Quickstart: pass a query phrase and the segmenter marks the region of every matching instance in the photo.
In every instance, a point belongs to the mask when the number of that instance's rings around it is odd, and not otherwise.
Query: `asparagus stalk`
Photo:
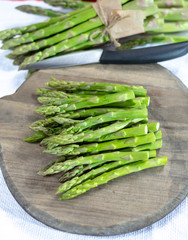
[[[53,90],[45,88],[37,88],[35,94],[36,92],[36,95],[48,97],[55,98],[73,98],[77,97],[77,98],[80,96],[72,94],[65,93],[67,92]]]
[[[72,103],[68,104],[64,104],[59,106],[43,106],[36,109],[35,112],[44,116],[47,116],[54,115],[57,113],[62,113],[68,111],[76,110],[85,108],[89,108],[97,106],[101,106],[109,103],[125,101],[129,99],[133,99],[135,96],[133,91],[132,90],[128,90],[130,91],[124,92],[114,93],[109,95],[95,96],[94,96],[90,98],[85,101]]]
[[[150,97],[140,97],[133,99],[123,102],[110,104],[107,106],[114,107],[118,107],[122,108],[131,107],[138,107],[142,105],[149,106],[150,102]]]
[[[23,12],[39,15],[51,17],[55,17],[59,16],[64,15],[64,13],[57,11],[53,11],[53,10],[40,7],[36,6],[28,5],[19,5],[21,6],[17,6],[16,9],[21,11]]]
[[[159,149],[162,147],[162,140],[158,140],[156,141],[148,144],[144,144],[134,148],[127,148],[121,150],[123,151],[128,151],[126,152],[135,151],[149,151]],[[101,165],[104,163],[99,162],[99,163],[87,165],[78,173],[75,173],[75,177],[81,176],[86,170],[95,168],[96,166]],[[69,173],[70,171],[70,175],[72,176],[72,172],[74,173],[74,169],[69,171],[65,174],[59,179],[59,182],[64,182],[70,180]],[[69,182],[67,182],[67,185],[65,182],[66,187],[68,185],[69,187]],[[76,168],[81,168],[82,166],[83,165],[79,166]],[[74,179],[73,181],[75,181]],[[76,172],[76,169],[75,171]]]
[[[83,9],[79,9],[72,12],[66,14],[62,16],[55,17],[47,20],[43,22],[38,23],[29,25],[28,26],[20,27],[13,28],[1,31],[0,34],[0,40],[10,39],[11,38],[17,35],[21,35],[29,32],[33,32],[39,29],[46,28],[44,27],[50,26],[50,25],[62,20],[70,17],[80,13],[84,10],[85,10],[85,8]],[[91,8],[91,6],[86,7],[89,8]]]
[[[88,1],[89,2],[85,1],[84,2],[80,0],[61,0],[63,1],[55,0],[45,0],[43,1],[53,6],[59,6],[64,8],[68,8],[79,9],[89,5],[90,5],[92,4]],[[124,4],[129,1],[127,0],[121,0],[121,3]]]
[[[43,1],[50,5],[55,6],[57,6],[65,8],[70,8],[77,9],[82,8],[86,6],[90,5],[90,2],[86,2],[75,0],[61,0],[63,1],[55,0],[45,0]]]
[[[19,46],[15,49],[14,50],[13,54],[16,55],[18,55],[26,53],[30,51],[35,51],[45,47],[53,46],[55,44],[63,41],[64,40],[77,36],[79,36],[78,35],[96,28],[103,25],[103,24],[99,17],[94,17],[96,18],[92,18],[87,21],[82,23],[77,26],[71,28],[61,33],[56,34],[51,37],[43,39],[42,40],[33,42],[29,44],[26,44]]]
[[[127,149],[126,151],[137,151],[135,152],[140,151],[150,151],[154,150],[159,149],[162,147],[162,140],[157,140],[157,141],[150,143],[141,145],[131,149]]]
[[[100,163],[95,163],[87,165],[81,165],[72,169],[71,170],[66,172],[59,178],[59,182],[61,182],[61,183],[69,180],[73,177],[81,176],[84,173],[90,170],[102,165],[102,164],[106,162],[98,162]]]
[[[77,185],[89,179],[91,180],[92,179],[100,175],[113,169],[115,169],[122,166],[127,164],[124,160],[120,160],[120,161],[109,163],[102,165],[102,166],[92,170],[87,173],[86,173],[81,176],[77,176],[74,178],[70,180],[59,186],[59,187],[56,192],[56,194],[57,194],[68,191],[68,190]],[[134,161],[135,160],[131,161],[134,162]],[[130,163],[129,161],[128,163]]]
[[[44,139],[47,135],[46,134],[42,132],[37,132],[39,133],[36,133],[29,137],[25,139],[24,140],[24,141],[32,143],[39,142]]]
[[[181,21],[177,22],[168,22],[164,23],[163,28],[160,30],[156,30],[155,33],[160,32],[167,33],[178,32],[187,31],[188,29],[188,22],[186,21]]]
[[[52,149],[48,149],[44,150],[44,152],[53,154],[58,156],[67,155],[77,155],[91,152],[95,153],[103,151],[108,151],[113,150],[126,148],[130,147],[134,148],[137,146],[153,142],[156,140],[154,133],[149,133],[148,135],[142,136],[139,135],[135,137],[131,137],[136,135],[134,134],[130,134],[130,138],[128,135],[126,139],[122,139],[114,140],[106,142],[97,143],[85,144],[80,146],[75,144],[69,145],[66,147],[57,147]]]
[[[95,139],[95,141],[100,142],[113,140],[118,139],[130,137],[134,137],[143,135],[147,134],[148,130],[147,124],[141,124],[141,125],[134,127],[123,129],[113,133],[103,136],[102,136],[99,138]]]
[[[100,175],[113,169],[115,169],[122,166],[123,165],[128,164],[124,162],[126,161],[121,160],[121,161],[114,162],[105,164],[98,168],[92,170],[87,173],[83,174],[82,176],[78,176],[68,181],[67,181],[63,184],[59,186],[56,192],[56,194],[59,194],[67,191],[77,185],[80,184],[89,179],[92,179]]]
[[[47,82],[46,85],[54,89],[59,90],[68,91],[72,91],[72,92],[80,90],[104,92],[106,93],[119,92],[130,90],[131,90],[134,92],[135,96],[144,97],[146,96],[147,90],[145,89],[141,86],[137,86],[131,85],[133,86],[127,85],[122,85],[113,83],[105,82],[102,83],[98,82],[78,82],[58,80],[54,78],[51,78],[51,81]],[[94,93],[95,95],[97,94],[95,93]]]
[[[46,89],[37,89],[37,95],[43,95],[40,97],[36,99],[42,104],[45,105],[57,105],[55,106],[61,105],[67,103],[78,101],[82,101],[90,97],[92,97],[92,95],[78,95],[68,94],[64,92],[54,90],[54,91]],[[134,107],[148,106],[150,102],[150,98],[148,97],[145,97],[141,98],[137,98],[125,101],[126,102],[122,102],[116,103],[108,104],[104,107],[124,108],[131,107],[133,108]],[[97,95],[98,96],[101,94]]]
[[[52,148],[57,146],[60,145],[65,145],[74,143],[85,142],[91,141],[91,140],[99,138],[104,135],[117,131],[133,124],[139,122],[145,121],[145,119],[134,119],[132,120],[122,121],[118,121],[105,127],[94,130],[84,131],[78,134],[61,135],[53,136],[50,137],[43,140],[41,143],[48,146],[48,148]]]
[[[184,0],[170,0],[172,1],[164,0],[156,0],[155,3],[159,6],[157,7],[164,8],[175,8],[175,7],[179,8],[184,7]]]
[[[91,34],[96,31],[101,30],[105,27],[98,27],[100,28],[93,29],[87,32],[81,34],[70,39],[65,40],[50,47],[45,49],[44,51],[40,51],[35,54],[34,54],[27,58],[25,58],[24,62],[21,64],[20,69],[21,69],[28,65],[42,60],[46,58],[48,58],[69,49],[78,44],[80,44],[84,42],[87,43],[89,40]],[[104,38],[99,38],[100,36],[100,34],[96,34],[96,35],[94,38],[94,39],[99,39],[101,43],[103,43],[107,41],[105,40],[110,38],[107,36],[102,37]]]
[[[125,121],[129,119],[142,118],[147,118],[148,114],[148,112],[146,108],[141,109],[133,108],[134,109],[130,109],[119,112],[111,112],[94,117],[89,117],[89,118],[84,120],[69,128],[61,132],[63,133],[60,134],[69,134],[78,133],[86,129],[96,125],[108,122],[116,121],[117,120],[121,121]],[[61,124],[62,122],[61,117],[56,116],[56,117],[53,118],[55,121]],[[146,131],[147,134],[147,126],[144,126],[144,132]],[[141,130],[139,126],[137,130]],[[64,117],[63,120],[64,122]]]
[[[147,123],[148,131],[149,132],[155,132],[159,130],[160,124],[159,122],[154,122],[156,123]]]
[[[109,108],[111,107],[103,108],[101,108],[103,107],[99,108],[83,109],[75,111],[71,111],[64,113],[60,114],[62,117],[74,119],[82,119],[93,116],[93,117],[95,116],[99,116],[97,115],[103,114],[114,111],[124,111],[124,109],[118,108]]]
[[[145,44],[164,43],[174,43],[186,41],[188,40],[188,36],[184,35],[172,34],[159,34],[157,35],[152,35],[144,37],[137,38],[121,44],[121,46],[116,50],[122,50],[134,48],[140,46],[147,45]]]
[[[50,135],[60,133],[64,128],[69,127],[72,125],[77,123],[77,120],[70,119],[66,118],[61,118],[61,124],[57,123],[53,118],[48,118],[44,120],[40,120],[35,122],[30,125],[30,129],[37,132],[40,131],[44,132],[46,135]],[[52,123],[48,125],[48,121],[52,120]]]
[[[66,181],[68,181],[72,178],[76,176],[79,176],[83,173],[84,165],[80,165],[80,166],[74,168],[69,171],[66,172],[60,177],[59,182],[63,182],[62,183]]]
[[[75,159],[67,160],[66,161],[57,163],[53,165],[45,171],[40,171],[40,175],[44,175],[42,176],[49,175],[59,173],[59,172],[64,171],[70,166],[73,168],[76,166],[82,165],[85,164],[90,164],[104,161],[108,162],[109,161],[117,161],[122,160],[126,163],[125,164],[135,161],[147,159],[149,158],[149,153],[148,151],[134,152],[122,152],[116,151],[118,152],[106,153],[96,155],[81,157]]]
[[[79,13],[62,20],[43,28],[38,30],[39,31],[34,31],[30,33],[27,33],[23,35],[20,37],[11,39],[7,41],[6,42],[3,46],[2,48],[5,49],[9,49],[9,48],[18,46],[24,43],[32,42],[35,40],[39,39],[56,34],[57,33],[72,27],[78,24],[88,20],[91,18],[96,17],[96,13],[94,9],[92,8],[86,8],[84,11],[84,9]]]
[[[85,101],[90,98],[89,97],[85,98],[87,97],[77,97],[77,96],[72,98],[62,97],[61,98],[47,97],[41,96],[43,97],[38,97],[37,100],[43,105],[49,106],[47,105],[59,106],[63,104],[68,104],[81,101]]]
[[[184,21],[188,20],[188,8],[168,8],[170,9],[165,8],[164,9],[160,9],[160,13],[161,13],[163,18],[167,21]]]
[[[132,1],[130,1],[122,6],[122,9],[125,10],[140,10],[144,11],[146,17],[153,15],[154,15],[159,12],[159,10],[156,4],[152,4],[152,5],[147,7],[143,7],[136,3],[138,2],[135,0]]]
[[[144,28],[145,32],[149,32],[153,31],[154,32],[161,31],[163,29],[165,22],[164,24],[164,20],[163,18],[153,17],[154,16],[147,18],[144,22]]]
[[[161,131],[157,131],[155,132],[154,132],[156,139],[158,139],[162,138],[162,132]]]
[[[124,166],[116,169],[112,170],[109,172],[104,173],[93,179],[85,181],[85,182],[72,188],[72,189],[63,194],[60,198],[61,199],[68,199],[73,198],[79,195],[84,193],[92,188],[99,186],[99,185],[107,183],[109,181],[118,177],[126,175],[131,173],[136,172],[149,168],[161,166],[165,165],[167,162],[167,158],[165,155],[164,157],[160,157],[147,160],[140,161],[130,164]]]
[[[60,125],[52,118],[46,118],[48,119],[38,120],[36,121],[31,124],[30,127],[31,129],[35,129],[35,128],[40,126],[43,127],[47,127],[51,126],[52,127],[56,127]]]

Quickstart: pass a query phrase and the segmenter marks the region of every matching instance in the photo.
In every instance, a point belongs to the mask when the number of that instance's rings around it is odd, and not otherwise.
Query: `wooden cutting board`
[[[5,180],[11,192],[20,205],[33,217],[51,227],[73,233],[93,235],[112,235],[131,232],[147,226],[157,221],[173,210],[186,196],[188,192],[188,97],[186,88],[168,71],[156,64],[149,65],[92,65],[60,69],[42,70],[33,74],[20,88],[14,95],[6,97],[0,100],[0,142],[2,147],[1,166]],[[64,80],[85,81],[100,81],[142,85],[148,89],[148,94],[151,98],[151,104],[149,108],[149,120],[154,121],[160,121],[163,134],[163,148],[158,152],[159,156],[168,155],[168,162],[166,166],[146,170],[119,178],[86,193],[74,199],[61,201],[55,194],[58,185],[58,176],[44,177],[37,175],[37,171],[56,157],[42,152],[42,148],[37,144],[26,143],[22,140],[32,133],[28,128],[31,123],[40,117],[32,111],[38,106],[34,92],[36,87],[44,87],[44,83],[49,80],[50,75]]]

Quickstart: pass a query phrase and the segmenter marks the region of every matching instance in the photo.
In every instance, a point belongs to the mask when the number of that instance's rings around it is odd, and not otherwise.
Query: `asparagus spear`
[[[139,98],[132,99],[124,102],[114,103],[108,105],[106,106],[114,107],[118,107],[122,108],[129,107],[138,107],[142,105],[149,106],[150,101],[150,97],[137,97]]]
[[[150,143],[141,145],[131,149],[127,149],[127,150],[125,148],[125,151],[136,151],[136,152],[139,151],[149,151],[159,149],[162,147],[162,140],[157,140],[157,141]],[[123,149],[122,151],[124,151]]]
[[[148,131],[149,132],[155,132],[159,130],[160,124],[159,122],[154,122],[156,123],[147,123]]]
[[[56,121],[51,118],[47,118],[49,119],[41,120],[37,121],[30,125],[30,129],[31,129],[36,132],[41,131],[45,133],[47,135],[49,135],[61,133],[61,132],[64,128],[68,128],[72,125],[76,124],[77,122],[76,120],[65,118],[61,118],[61,124],[57,123]],[[51,120],[51,119],[53,120],[52,124],[48,126],[48,123],[47,125],[46,120]]]
[[[91,189],[92,188],[96,187],[99,185],[107,183],[109,181],[118,177],[126,175],[131,173],[140,171],[145,169],[154,167],[161,166],[165,165],[167,162],[167,158],[165,155],[164,157],[160,157],[147,160],[140,161],[130,164],[124,166],[117,169],[115,169],[109,172],[104,173],[95,178],[91,180],[88,180],[81,184],[76,186],[62,195],[60,198],[61,199],[68,199],[73,198]]]
[[[76,166],[82,165],[85,164],[90,164],[104,161],[108,162],[109,161],[117,161],[122,160],[126,163],[125,164],[135,161],[147,159],[149,158],[149,153],[148,151],[134,152],[122,152],[116,151],[118,152],[106,153],[96,155],[81,157],[75,159],[67,160],[63,162],[57,163],[53,165],[45,171],[40,171],[40,175],[44,175],[42,176],[49,175],[59,173],[59,172],[64,171],[70,166],[73,168]]]
[[[89,5],[90,7],[91,3],[88,1],[89,2],[85,1],[84,2],[80,0],[61,0],[63,1],[55,0],[45,0],[43,1],[53,6],[59,6],[65,8],[74,8],[72,9],[82,8]],[[121,3],[124,4],[129,0],[121,0]]]
[[[38,23],[29,25],[28,26],[20,27],[13,28],[1,31],[0,34],[0,40],[3,40],[12,38],[14,36],[24,34],[30,32],[36,31],[36,30],[44,28],[64,19],[68,18],[74,15],[81,13],[85,8],[83,9],[79,9],[72,12],[66,14],[62,16],[55,17],[47,20],[43,22]],[[86,7],[88,8],[92,7],[90,6]]]
[[[90,97],[92,97],[92,95],[80,95],[66,94],[65,92],[53,90],[43,89],[37,89],[37,95],[43,95],[37,99],[41,104],[46,105],[56,105],[56,106],[64,104],[68,102],[82,101]],[[139,107],[144,105],[147,106],[149,105],[150,99],[149,97],[144,97],[140,98],[137,98],[125,101],[126,102],[121,102],[109,104],[108,103],[105,107],[123,108],[132,107]],[[97,95],[98,96],[101,94]]]
[[[77,95],[71,94],[65,93],[67,92],[53,90],[45,88],[37,88],[36,91],[36,95],[45,96],[45,97],[58,98],[69,98],[80,97]]]
[[[150,143],[141,145],[137,147],[127,148],[120,150],[123,151],[129,152],[132,151],[149,151],[159,149],[162,147],[162,140],[157,140],[157,141]],[[96,166],[101,165],[104,163],[99,162],[99,163],[87,165],[78,173],[75,173],[74,177],[75,176],[77,177],[82,175],[86,170],[95,168]],[[70,180],[69,173],[70,171],[70,175],[72,176],[72,172],[74,173],[74,169],[69,171],[65,174],[59,179],[59,182],[64,182]],[[80,168],[83,166],[81,165],[82,166],[77,166]],[[69,185],[68,182],[67,184]],[[75,171],[76,172],[76,169]]]
[[[55,55],[58,53],[64,52],[66,50],[78,44],[80,44],[84,42],[86,43],[89,41],[90,35],[94,32],[99,30],[103,30],[104,27],[98,27],[100,28],[93,29],[83,33],[70,39],[64,40],[48,48],[44,49],[44,51],[40,51],[35,54],[34,54],[27,58],[25,58],[24,62],[21,64],[20,69],[21,69],[30,64],[37,62]],[[95,38],[99,40],[101,44],[107,41],[105,40],[110,38],[107,36],[103,36],[105,37],[99,39],[99,37],[100,37],[100,34],[96,34]]]
[[[147,109],[140,109],[135,108],[131,109],[125,110],[121,112],[111,112],[94,117],[90,117],[63,131],[62,132],[61,134],[69,134],[78,133],[82,131],[95,125],[102,124],[100,123],[110,122],[118,120],[121,121],[125,121],[129,119],[142,118],[147,118],[148,114]],[[53,118],[55,121],[61,124],[62,122],[61,117],[56,116],[56,117]],[[138,127],[137,131],[139,129]],[[64,117],[63,120],[64,122]]]
[[[32,143],[39,142],[47,136],[46,134],[42,132],[37,132],[39,133],[36,133],[29,137],[25,139],[24,140],[24,141]]]
[[[36,109],[35,112],[44,116],[47,116],[54,115],[57,113],[63,113],[67,111],[78,110],[78,109],[89,108],[93,107],[98,106],[104,105],[109,103],[125,101],[129,99],[133,99],[135,96],[133,91],[131,90],[130,90],[126,92],[121,92],[108,95],[108,94],[100,96],[94,96],[90,98],[85,101],[72,103],[68,104],[64,104],[59,106],[43,106]]]
[[[183,21],[188,20],[188,8],[168,8],[170,9],[165,8],[164,9],[160,9],[160,12],[165,20],[170,21]]]
[[[71,170],[66,172],[59,178],[59,182],[61,182],[61,183],[69,180],[73,177],[77,176],[81,176],[81,175],[89,170],[93,169],[99,166],[100,166],[106,162],[97,162],[99,163],[95,163],[87,165],[81,165],[72,169]]]
[[[62,41],[79,35],[83,33],[91,30],[103,25],[103,24],[99,17],[94,17],[96,18],[92,18],[87,21],[82,23],[77,26],[71,28],[61,33],[59,33],[48,38],[42,39],[43,40],[33,42],[29,44],[26,44],[16,47],[13,52],[14,55],[18,55],[26,53],[30,51],[35,51],[45,47],[47,47],[55,45],[57,43],[62,42]]]
[[[64,173],[59,180],[59,182],[63,182],[62,183],[66,181],[68,181],[72,178],[76,176],[80,176],[80,174],[82,174],[84,167],[84,165],[79,165],[81,166],[78,166],[72,169],[71,170]]]
[[[105,164],[98,168],[92,170],[87,173],[84,174],[80,176],[78,176],[66,182],[59,186],[56,192],[56,194],[59,194],[67,191],[73,187],[77,185],[82,183],[87,180],[90,179],[90,180],[100,175],[113,169],[115,169],[122,166],[123,165],[125,165],[131,162],[126,162],[122,160],[120,161],[114,162]]]
[[[109,108],[111,107],[103,108],[101,108],[103,107],[99,108],[83,109],[75,111],[71,111],[64,113],[61,114],[62,117],[74,119],[82,119],[93,116],[94,118],[94,116],[98,116],[98,115],[114,111],[124,111],[124,109],[118,108]]]
[[[43,1],[50,5],[55,6],[57,6],[65,8],[74,8],[72,9],[82,8],[88,5],[90,5],[90,2],[85,2],[77,0],[61,0],[63,1],[57,0],[45,0]]]
[[[104,92],[106,93],[119,92],[130,90],[131,90],[134,92],[135,96],[141,97],[145,97],[147,92],[148,91],[141,86],[137,86],[131,85],[133,86],[128,85],[124,85],[106,82],[101,82],[103,83],[97,82],[78,82],[58,80],[52,77],[51,76],[51,81],[49,81],[45,84],[53,89],[67,91],[72,91],[72,92],[80,90]]]
[[[160,32],[167,33],[178,32],[187,31],[188,29],[188,22],[186,21],[180,21],[178,22],[165,22],[162,29],[160,30],[156,30],[155,33]]]
[[[49,127],[47,126],[56,127],[60,125],[55,121],[54,120],[53,118],[46,118],[48,119],[38,120],[36,121],[31,124],[30,127],[31,129],[35,129],[35,128],[40,126],[43,127]]]
[[[184,35],[172,34],[160,34],[156,35],[150,35],[146,37],[142,37],[131,40],[127,42],[121,44],[121,46],[116,49],[118,50],[122,50],[134,48],[140,46],[147,45],[145,44],[164,43],[174,43],[186,41],[188,40],[188,36]]]
[[[125,162],[124,160],[120,160],[120,161],[113,162],[102,165],[102,166],[92,170],[87,173],[83,174],[82,176],[78,176],[70,180],[65,182],[64,184],[60,185],[56,192],[56,194],[58,194],[67,191],[73,187],[89,179],[91,180],[92,179],[104,173],[109,171],[110,170],[115,169],[124,165],[128,164],[135,161],[133,160],[129,162]],[[144,160],[146,160],[145,158]]]
[[[172,1],[164,0],[156,0],[155,3],[161,8],[175,8],[175,7],[179,8],[184,7],[184,0],[170,0]]]
[[[145,119],[132,119],[134,120],[120,121],[121,122],[118,121],[108,126],[94,130],[87,130],[82,132],[78,134],[60,135],[52,136],[43,140],[41,143],[48,146],[48,148],[52,148],[57,146],[60,145],[64,145],[81,142],[86,142],[90,141],[94,139],[100,138],[102,136],[110,133],[115,132],[125,127],[129,126],[133,124],[141,121],[145,121]]]
[[[113,133],[102,136],[99,138],[95,139],[95,141],[100,142],[113,140],[118,139],[130,137],[134,137],[143,135],[147,134],[148,130],[147,124],[142,124],[140,125],[135,127],[127,128],[123,129]]]
[[[161,131],[157,131],[155,132],[154,132],[156,139],[158,139],[162,138],[162,132]]]
[[[9,49],[9,48],[18,46],[24,43],[32,42],[35,40],[39,39],[56,34],[57,33],[72,27],[78,24],[88,20],[91,18],[96,17],[96,13],[94,9],[92,8],[86,8],[84,11],[84,9],[79,13],[62,20],[43,28],[38,30],[39,31],[34,31],[30,33],[27,33],[23,35],[20,37],[11,39],[7,41],[6,42],[3,46],[2,48],[5,49]]]
[[[156,4],[155,3],[150,6],[146,7],[143,7],[136,3],[138,2],[135,0],[131,1],[130,1],[122,6],[122,9],[125,10],[140,10],[144,11],[146,17],[153,15],[156,15],[154,14],[158,13],[159,10]]]
[[[64,13],[57,11],[53,11],[53,10],[40,7],[36,6],[28,5],[19,5],[21,6],[17,6],[16,9],[21,11],[23,12],[39,15],[51,17],[55,17],[59,16],[64,15]]]
[[[139,135],[135,137],[131,137],[136,135],[130,135],[130,138],[128,135],[127,139],[122,139],[114,140],[106,142],[97,143],[85,144],[80,146],[75,144],[70,145],[63,147],[57,147],[52,149],[48,149],[44,150],[44,152],[49,153],[60,156],[65,155],[77,155],[91,152],[95,153],[103,151],[107,151],[132,147],[132,148],[143,144],[154,142],[156,139],[154,134],[153,133],[149,133],[148,135],[142,136]]]
[[[64,104],[68,104],[76,102],[86,101],[88,99],[90,98],[82,97],[76,97],[78,96],[71,98],[67,98],[65,95],[64,99],[62,96],[61,98],[49,97],[41,96],[43,97],[38,97],[37,100],[43,105],[48,105],[59,106]]]

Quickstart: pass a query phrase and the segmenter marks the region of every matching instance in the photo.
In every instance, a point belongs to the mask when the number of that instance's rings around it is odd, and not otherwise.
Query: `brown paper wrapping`
[[[118,42],[115,40],[117,39],[141,33],[145,32],[144,31],[144,27],[143,27],[145,16],[144,12],[141,10],[122,10],[121,0],[98,0],[98,1],[92,4],[94,8],[101,20],[104,24],[106,28],[105,27],[105,32],[108,32],[109,36],[116,46],[117,46]]]

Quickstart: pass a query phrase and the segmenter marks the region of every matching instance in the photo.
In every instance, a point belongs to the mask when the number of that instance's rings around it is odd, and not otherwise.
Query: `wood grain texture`
[[[2,148],[1,165],[4,177],[12,194],[18,202],[30,215],[49,226],[61,230],[73,233],[93,235],[112,235],[130,232],[143,228],[157,221],[173,210],[185,197],[188,192],[188,97],[187,92],[179,80],[166,70],[155,64],[146,65],[92,65],[60,69],[42,70],[33,74],[14,95],[1,99],[0,109],[1,115],[0,141]],[[28,137],[31,133],[28,126],[40,117],[32,111],[39,105],[36,100],[35,91],[36,87],[44,87],[44,83],[49,80],[50,75],[64,80],[85,81],[100,81],[142,85],[148,89],[148,94],[151,98],[151,104],[149,108],[149,120],[154,121],[160,121],[163,134],[163,148],[158,152],[159,156],[167,155],[169,160],[166,166],[146,170],[119,178],[86,193],[74,199],[61,201],[56,197],[55,192],[59,184],[57,180],[59,176],[42,177],[37,175],[37,171],[56,157],[42,152],[42,148],[37,144],[31,144],[23,142],[24,138]]]

